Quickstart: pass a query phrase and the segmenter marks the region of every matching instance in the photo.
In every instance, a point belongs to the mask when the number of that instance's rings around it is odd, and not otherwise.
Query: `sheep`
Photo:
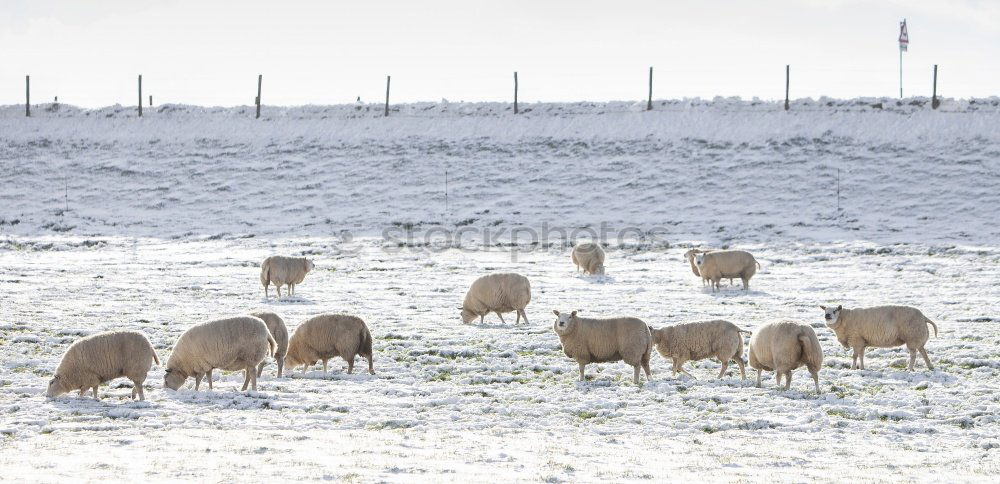
[[[576,266],[578,271],[582,268],[584,274],[599,275],[604,275],[605,271],[604,263],[605,257],[604,249],[598,244],[589,242],[580,244],[574,247],[571,254],[571,259]]]
[[[363,320],[354,316],[339,314],[321,314],[302,322],[295,330],[290,340],[284,364],[292,370],[299,365],[303,365],[302,374],[306,373],[309,367],[318,361],[322,361],[324,374],[328,369],[328,361],[334,357],[339,356],[348,362],[348,374],[353,373],[355,355],[361,355],[367,359],[369,373],[374,375],[372,343],[371,333]]]
[[[295,286],[303,281],[305,277],[315,266],[311,259],[282,256],[272,256],[265,259],[261,265],[261,274],[260,278],[265,291],[265,299],[269,297],[268,290],[270,282],[277,287],[278,298],[281,297],[280,289],[282,285],[288,285],[288,295],[294,295],[294,290]]]
[[[733,323],[722,320],[695,322],[668,326],[657,329],[650,327],[653,345],[662,356],[673,360],[673,373],[675,377],[679,372],[695,378],[681,366],[688,361],[714,357],[718,358],[722,364],[718,379],[724,375],[732,358],[740,367],[741,379],[745,379],[745,365],[743,359],[744,344],[742,333],[751,334],[751,332],[739,328]]]
[[[530,283],[526,277],[513,273],[498,273],[480,277],[474,281],[467,293],[462,306],[458,308],[461,312],[461,317],[464,324],[469,324],[478,316],[482,325],[486,314],[493,311],[500,317],[501,323],[506,324],[501,313],[517,311],[516,325],[522,317],[528,325],[528,320],[525,310],[531,299]]]
[[[167,368],[164,377],[164,387],[175,390],[181,387],[189,376],[195,378],[195,391],[199,391],[202,378],[207,375],[209,390],[212,389],[212,369],[220,369],[228,371],[245,371],[245,379],[241,391],[245,391],[252,384],[252,390],[257,391],[257,367],[266,357],[275,354],[276,342],[268,330],[264,321],[252,315],[232,318],[216,320],[192,326],[180,336],[167,363]]]
[[[277,366],[277,377],[281,378],[283,371],[284,357],[287,352],[289,338],[287,329],[281,317],[272,312],[263,311],[251,313],[251,315],[264,321],[271,335],[274,339],[276,343],[276,348],[273,355]],[[267,361],[262,361],[258,368],[257,376],[260,377]]]
[[[145,335],[136,331],[113,331],[96,334],[79,339],[69,346],[48,385],[46,396],[52,398],[78,389],[81,397],[92,388],[94,400],[98,399],[98,385],[123,376],[134,382],[130,398],[144,400],[143,384],[153,361],[159,366],[160,360]]]
[[[559,338],[565,354],[579,364],[580,381],[585,381],[584,369],[587,364],[618,361],[622,361],[634,367],[634,383],[639,385],[640,367],[644,370],[648,381],[651,376],[649,364],[652,347],[652,340],[648,326],[641,319],[625,317],[610,319],[577,318],[577,310],[567,315],[554,310],[556,318],[552,328]]]
[[[705,253],[694,253],[694,261],[700,275],[712,282],[713,292],[719,290],[719,282],[722,278],[741,277],[744,291],[749,291],[749,281],[760,266],[759,262],[749,252],[734,250],[721,250]]]
[[[685,252],[684,257],[687,260],[694,275],[701,277],[703,285],[704,287],[706,284],[708,279],[700,276],[701,274],[695,264],[695,254],[702,253],[707,253],[717,251],[720,249],[706,248],[702,249],[694,248]],[[733,278],[729,278],[730,285],[733,285]]]
[[[886,348],[906,345],[909,352],[909,371],[913,371],[918,350],[930,371],[934,369],[924,346],[929,338],[928,324],[933,325],[935,337],[938,331],[936,324],[925,316],[916,308],[904,306],[883,306],[866,308],[848,309],[839,305],[835,308],[819,306],[824,310],[826,325],[834,331],[839,342],[846,348],[853,349],[852,370],[857,369],[860,361],[860,369],[864,370],[864,355],[866,347]]]
[[[782,375],[786,377],[785,391],[790,389],[792,370],[805,365],[814,379],[816,392],[820,393],[818,374],[823,362],[823,352],[814,330],[808,325],[785,321],[767,324],[755,331],[750,340],[749,349],[749,363],[752,368],[757,369],[756,387],[761,387],[761,371],[775,371],[777,383],[780,387]]]

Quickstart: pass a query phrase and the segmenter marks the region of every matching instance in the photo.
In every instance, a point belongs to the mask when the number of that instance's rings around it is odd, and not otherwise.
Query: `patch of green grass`
[[[431,378],[431,381],[450,381],[452,376],[451,371],[440,371],[438,374]]]
[[[597,413],[589,411],[580,411],[575,414],[575,415],[581,419],[586,420],[598,417]]]
[[[720,430],[719,429],[709,426],[705,425],[707,426],[703,426],[699,429],[706,433],[711,434],[716,432]]]
[[[858,416],[849,413],[843,410],[837,409],[831,409],[826,411],[827,414],[831,416],[841,417],[842,418],[852,420],[862,420],[862,418]]]

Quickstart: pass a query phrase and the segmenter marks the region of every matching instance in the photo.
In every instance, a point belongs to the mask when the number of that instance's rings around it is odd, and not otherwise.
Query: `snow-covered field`
[[[401,106],[386,120],[367,106],[271,108],[256,122],[246,110],[162,106],[138,121],[129,109],[38,108],[27,121],[15,106],[0,107],[0,475],[9,480],[206,480],[323,479],[371,481],[602,480],[933,480],[983,482],[1000,475],[1000,111],[997,100],[947,101],[937,113],[915,100],[798,101],[787,114],[774,104],[721,100],[665,102],[649,114],[628,103],[544,104],[514,119],[501,104],[418,104]],[[81,335],[122,327],[144,331],[164,358],[183,329],[196,322],[262,308],[278,311],[290,326],[320,311],[348,312],[365,318],[375,338],[375,374],[315,371],[278,380],[269,364],[258,392],[238,392],[241,374],[223,374],[213,392],[164,391],[160,366],[149,372],[145,402],[130,402],[127,379],[102,387],[100,401],[69,395],[48,401],[43,390],[67,345]],[[717,381],[718,362],[706,360],[689,365],[697,380],[671,378],[667,360],[653,354],[653,381],[636,388],[624,363],[592,365],[583,384],[551,329],[551,309],[581,309],[589,316],[634,315],[655,326],[707,318],[726,318],[749,330],[779,318],[813,324],[827,356],[817,396],[805,370],[795,372],[792,391],[777,391],[770,374],[761,389],[740,381],[738,370]],[[905,349],[869,349],[865,371],[849,371],[850,356],[823,325],[820,303],[862,306],[889,303],[916,305],[942,329],[926,346],[937,369],[905,372]],[[490,271],[517,271],[532,279],[533,295],[527,326],[461,325],[456,308],[471,280]],[[728,286],[717,295],[702,287],[681,256],[687,247],[700,244],[750,249],[764,265],[747,294]],[[274,252],[310,256],[318,265],[292,298],[263,300],[258,263]],[[591,231],[608,233],[608,276],[594,279],[573,272],[567,239],[586,239]]]

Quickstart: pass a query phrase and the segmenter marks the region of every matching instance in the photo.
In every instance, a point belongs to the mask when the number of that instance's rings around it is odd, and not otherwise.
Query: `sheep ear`
[[[557,316],[561,315],[560,314],[558,310],[553,310],[553,314]]]
[[[842,310],[842,305],[838,305],[837,310],[838,311]]]
[[[821,305],[819,306],[822,310],[826,311],[827,308],[825,306]]]
[[[458,310],[464,310],[464,307],[457,307]]]
[[[576,316],[578,312],[578,310],[574,310],[573,312],[572,310],[571,317],[576,317]]]

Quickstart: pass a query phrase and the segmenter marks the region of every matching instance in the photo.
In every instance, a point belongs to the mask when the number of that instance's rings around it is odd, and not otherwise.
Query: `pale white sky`
[[[223,105],[252,104],[258,72],[264,74],[263,103],[272,105],[325,104],[382,100],[386,73],[393,75],[393,101],[507,101],[511,98],[513,70],[519,71],[522,101],[633,100],[645,98],[648,66],[655,66],[654,98],[733,96],[783,98],[785,64],[792,64],[792,97],[898,96],[898,22],[905,17],[910,28],[910,51],[903,55],[905,94],[930,94],[932,64],[940,64],[939,93],[954,97],[1000,95],[1000,0],[940,0],[588,1],[368,0],[364,1],[0,0],[0,105],[24,102],[24,74],[32,74],[32,102],[59,101],[88,107],[136,103],[136,74],[144,74],[144,93],[154,94],[154,102]]]

